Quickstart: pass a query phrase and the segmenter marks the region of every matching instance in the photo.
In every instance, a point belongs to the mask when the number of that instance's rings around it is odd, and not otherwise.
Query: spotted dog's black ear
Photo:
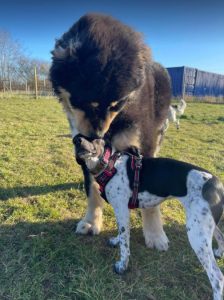
[[[141,156],[141,153],[139,148],[135,146],[132,146],[128,147],[126,150],[125,148],[125,152],[127,152],[131,154],[131,155],[138,156],[138,157]]]
[[[74,154],[77,163],[81,166],[84,166],[85,164],[84,160],[80,159],[76,154],[76,149],[74,146],[74,148],[75,156]]]
[[[80,165],[83,166],[85,165],[85,162],[79,158],[79,157],[75,155],[76,162]]]
[[[82,134],[78,133],[77,136],[76,134],[72,140],[72,141],[75,146],[75,141],[79,138],[83,138],[89,141],[92,141],[94,139],[91,139],[88,137]]]
[[[76,155],[76,151],[75,142],[78,138],[82,137],[86,138],[85,136],[81,134],[77,134],[72,140],[74,147],[75,153],[75,157],[76,161],[79,165],[84,166],[85,164],[85,162]]]

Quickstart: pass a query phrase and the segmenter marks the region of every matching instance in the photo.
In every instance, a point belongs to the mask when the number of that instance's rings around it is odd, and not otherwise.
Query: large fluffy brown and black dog
[[[170,102],[170,84],[168,75],[163,67],[152,61],[150,50],[144,43],[140,34],[109,16],[97,14],[89,14],[80,18],[56,43],[53,53],[53,60],[50,72],[51,80],[55,91],[62,103],[70,124],[73,136],[79,133],[88,136],[107,136],[118,150],[122,150],[132,145],[138,146],[145,157],[154,156],[158,149],[161,139],[163,124],[166,119]],[[84,234],[90,233],[99,234],[102,224],[102,209],[103,203],[95,183],[88,173],[84,166],[82,166],[84,174],[86,191],[88,196],[88,208],[84,219],[77,225],[77,232]],[[147,247],[155,247],[160,250],[166,250],[168,246],[168,240],[163,230],[160,215],[159,207],[143,211],[143,230]]]

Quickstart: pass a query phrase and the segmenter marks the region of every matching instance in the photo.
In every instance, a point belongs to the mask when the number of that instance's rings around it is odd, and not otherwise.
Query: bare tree
[[[40,79],[44,80],[45,78],[45,81],[48,77],[50,65],[50,63],[46,62],[48,61],[37,59],[33,59],[32,61],[32,65],[35,65],[37,69],[37,72],[40,78]]]
[[[0,90],[2,86],[4,91],[9,86],[11,91],[11,83],[15,86],[24,85],[23,90],[28,88],[32,90],[34,87],[34,69],[35,67],[38,75],[39,85],[45,90],[46,86],[49,90],[50,88],[48,78],[49,67],[50,67],[49,63],[43,60],[30,58],[20,43],[12,38],[9,32],[4,31],[0,29]]]
[[[0,79],[3,80],[12,80],[17,76],[16,72],[18,59],[22,54],[22,48],[18,42],[13,40],[11,36],[8,32],[1,30],[0,31]]]

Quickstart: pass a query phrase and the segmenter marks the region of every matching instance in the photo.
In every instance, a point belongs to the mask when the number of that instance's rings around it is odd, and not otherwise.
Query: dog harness
[[[104,153],[100,161],[100,163],[102,166],[103,170],[98,174],[94,176],[96,181],[99,185],[99,190],[101,194],[101,195],[106,202],[108,202],[107,198],[106,197],[105,188],[107,184],[117,172],[116,168],[114,166],[116,161],[120,156],[123,153],[117,152],[115,152],[112,156],[111,154],[112,150],[108,145],[105,149]],[[138,208],[139,206],[138,196],[139,178],[141,168],[142,164],[142,158],[140,155],[138,156],[133,155],[127,152],[122,152],[128,155],[130,157],[131,169],[134,174],[133,178],[133,191],[132,196],[129,200],[128,206],[130,210],[131,209]]]

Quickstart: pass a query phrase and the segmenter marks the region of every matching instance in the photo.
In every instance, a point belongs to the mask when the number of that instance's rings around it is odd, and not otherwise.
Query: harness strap
[[[111,147],[105,147],[105,150],[103,155],[100,161],[100,163],[102,166],[102,167],[106,166],[109,162],[110,157],[111,155],[111,151],[112,153]]]
[[[108,202],[105,192],[105,188],[107,184],[117,171],[115,167],[114,166],[116,161],[120,155],[120,153],[116,152],[108,159],[108,163],[105,164],[105,168],[104,169],[100,174],[94,176],[99,185],[99,190],[100,192],[102,197]],[[139,206],[138,193],[139,186],[140,172],[142,165],[142,157],[141,155],[137,156],[131,155],[131,167],[134,173],[133,190],[132,195],[130,199],[128,204],[128,208],[131,209],[138,208]],[[105,156],[106,150],[102,159],[102,163],[107,160],[106,155]]]
[[[117,171],[114,165],[117,159],[120,155],[119,153],[115,152],[110,158],[110,156],[108,157],[108,163],[105,163],[105,169],[99,174],[94,176],[95,178],[95,179],[99,185],[99,190],[101,194],[101,195],[108,203],[105,192],[105,187],[107,184]],[[105,160],[106,162],[105,153],[101,162],[102,163],[104,163]],[[111,151],[109,148],[109,155],[112,153],[111,152]],[[106,154],[106,151],[105,152]]]
[[[137,157],[132,155],[131,166],[131,168],[135,171],[134,175],[133,190],[132,196],[129,201],[128,205],[129,209],[131,209],[138,208],[139,206],[138,196],[139,182],[140,176],[140,172],[142,165],[142,157],[141,155]]]

